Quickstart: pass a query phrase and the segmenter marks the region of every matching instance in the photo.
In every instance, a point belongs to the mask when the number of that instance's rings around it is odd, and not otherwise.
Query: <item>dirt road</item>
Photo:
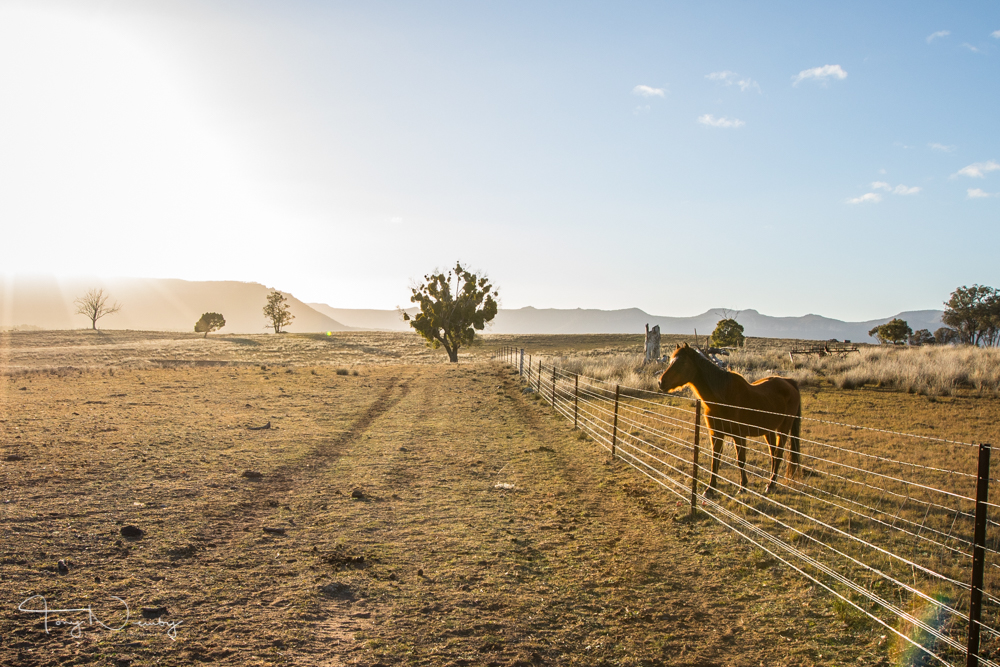
[[[332,368],[189,368],[4,376],[0,400],[0,528],[4,532],[0,569],[0,663],[14,665],[360,664],[491,665],[749,665],[878,664],[888,650],[872,630],[767,558],[706,521],[678,520],[677,500],[585,439],[518,385],[517,378],[496,364],[371,366],[358,377],[337,375]],[[142,538],[122,537],[125,525],[141,528]]]

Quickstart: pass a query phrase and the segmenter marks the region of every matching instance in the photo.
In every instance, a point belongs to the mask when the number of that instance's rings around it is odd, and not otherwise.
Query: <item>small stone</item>
[[[263,474],[257,471],[247,470],[242,473],[241,477],[249,479],[259,479],[263,477]]]
[[[263,531],[270,534],[285,535],[286,530],[283,528],[267,527],[263,527]]]
[[[120,534],[127,539],[141,539],[144,535],[144,531],[141,529],[133,525],[125,525],[120,530]]]
[[[99,584],[102,583],[100,576],[95,576],[95,580],[94,581]]]
[[[59,573],[64,575],[69,573],[69,568],[64,560],[59,560],[57,564],[57,569]]]
[[[417,576],[419,577],[423,577],[424,575],[423,571],[422,569],[418,569],[417,572]]]
[[[352,490],[351,495],[352,499],[364,499],[365,495],[362,489],[358,488]]]

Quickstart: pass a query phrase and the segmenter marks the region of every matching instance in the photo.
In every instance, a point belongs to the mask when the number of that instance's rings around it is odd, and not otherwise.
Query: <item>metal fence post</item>
[[[574,429],[578,428],[578,398],[579,394],[578,390],[579,380],[579,374],[575,374],[574,397]]]
[[[967,657],[967,667],[978,667],[979,659],[980,639],[986,540],[987,510],[991,445],[982,442],[979,447],[979,454],[976,493],[975,525],[973,545],[973,563],[970,602]]]
[[[552,380],[551,403],[554,409],[556,405],[555,399],[556,387],[556,368],[553,363],[552,372]]]
[[[614,459],[616,455],[617,434],[618,424],[619,403],[620,391],[620,385],[616,385],[614,411],[614,418],[612,436],[611,458]]]
[[[698,484],[698,472],[699,444],[702,404],[699,399],[696,403],[694,430],[693,455],[693,463],[691,487],[691,492],[690,511],[692,515],[696,512],[697,504],[696,500]]]

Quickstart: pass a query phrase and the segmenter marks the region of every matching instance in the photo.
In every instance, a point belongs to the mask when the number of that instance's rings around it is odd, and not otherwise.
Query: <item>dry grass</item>
[[[868,385],[930,396],[947,396],[970,390],[979,395],[1000,396],[1000,349],[962,346],[932,346],[916,347],[862,346],[859,352],[838,356],[795,355],[794,360],[789,355],[790,346],[751,346],[732,352],[727,358],[729,369],[741,374],[751,382],[774,374],[795,379],[803,386],[832,385],[846,390]],[[541,358],[546,365],[553,363],[570,372],[645,390],[656,391],[656,377],[666,368],[663,363],[643,364],[641,347],[636,351],[624,351],[614,348],[592,349],[570,355],[554,354],[532,355],[533,364]]]
[[[600,450],[526,395],[510,372],[487,364],[425,364],[356,364],[357,377],[338,374],[338,364],[303,365],[312,348],[290,337],[273,337],[289,347],[287,367],[256,363],[224,367],[188,364],[0,375],[0,421],[3,552],[0,556],[0,663],[16,665],[362,664],[467,665],[757,665],[877,662],[884,653],[877,634],[847,621],[805,584],[710,523],[676,521],[674,500],[620,467],[606,464]],[[168,626],[132,627],[116,632],[85,625],[78,639],[63,625],[46,634],[40,617],[16,611],[19,602],[43,594],[52,608],[93,606],[100,619],[113,626],[122,621],[114,595],[139,608],[166,607],[163,623],[179,623],[176,642],[167,637]],[[132,524],[146,531],[138,541],[121,538],[120,528]],[[38,361],[50,358],[35,344]],[[68,612],[58,620],[80,620]]]
[[[89,664],[421,664],[751,665],[878,664],[891,656],[881,631],[712,523],[675,520],[676,499],[623,466],[607,464],[602,451],[520,386],[510,372],[480,362],[502,343],[595,362],[641,350],[642,337],[485,337],[483,346],[466,351],[457,367],[410,334],[356,334],[223,337],[127,332],[38,332],[0,336],[0,358],[12,362],[0,376],[0,526],[5,537],[0,563],[0,663],[22,665]],[[845,422],[974,442],[1000,439],[1000,401],[965,390],[938,399],[870,386],[844,392],[823,381],[804,392],[805,414],[827,420],[806,425],[806,438],[901,453],[907,443],[835,425]],[[121,635],[91,627],[78,642],[63,628],[46,635],[39,622],[15,611],[19,601],[43,593],[52,605],[93,604],[111,616],[107,595],[118,595],[136,607],[166,605],[169,619],[183,621],[176,643],[157,628],[133,628]],[[950,449],[909,447],[913,461],[928,466]],[[129,522],[147,530],[141,541],[123,540],[117,532]],[[848,529],[877,535],[879,526],[848,524]],[[70,561],[68,575],[55,570],[60,559]],[[749,462],[761,466],[764,454],[757,448]],[[285,535],[263,532],[264,526],[285,528]],[[246,469],[264,473],[260,479],[244,478]]]

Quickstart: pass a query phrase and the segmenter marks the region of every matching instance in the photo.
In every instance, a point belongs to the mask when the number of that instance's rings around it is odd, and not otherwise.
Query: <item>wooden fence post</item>
[[[575,373],[574,398],[574,429],[578,428],[578,395],[579,375]]]
[[[553,363],[552,372],[552,380],[551,403],[553,408],[557,407],[556,406],[555,398],[556,388],[556,368]]]
[[[694,430],[693,457],[693,465],[691,487],[691,492],[690,511],[692,515],[696,513],[697,505],[698,471],[699,443],[702,407],[701,401],[699,399],[696,403]]]
[[[616,384],[614,411],[614,417],[612,437],[611,457],[614,459],[616,454],[618,420],[619,407],[620,387],[621,386]]]
[[[519,361],[519,376],[523,377],[524,371],[524,348],[520,348]]]
[[[541,398],[542,384],[542,360],[539,360],[538,371],[536,381],[537,379],[537,390]]]
[[[979,447],[978,474],[977,473],[975,523],[973,546],[973,563],[970,599],[967,657],[967,667],[978,667],[979,663],[980,638],[985,556],[985,548],[987,521],[987,509],[991,445],[983,443]]]

